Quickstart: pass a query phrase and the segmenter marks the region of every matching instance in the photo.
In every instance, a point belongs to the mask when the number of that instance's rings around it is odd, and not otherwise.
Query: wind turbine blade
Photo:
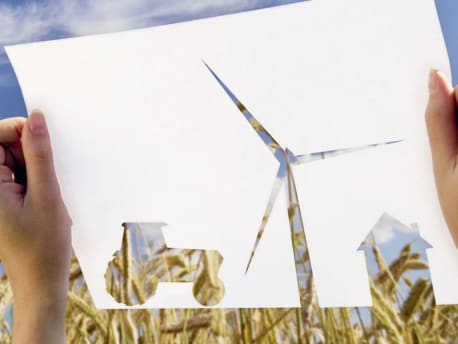
[[[258,231],[254,246],[253,246],[247,266],[245,270],[245,274],[248,272],[250,265],[255,254],[256,250],[264,232],[264,230],[269,220],[272,209],[275,203],[282,186],[284,179],[283,174],[280,168],[274,182],[272,189],[262,220],[260,227]]]
[[[313,296],[306,294],[313,291],[313,273],[309,256],[308,246],[303,224],[303,220],[296,187],[294,176],[292,169],[290,157],[293,154],[286,148],[284,152],[286,164],[288,205],[288,215],[290,226],[290,232],[294,255],[298,287],[300,292],[301,298],[300,300],[302,309],[308,309]],[[302,297],[302,295],[307,295],[307,297]]]
[[[283,176],[284,174],[283,169],[284,163],[283,150],[281,146],[253,115],[224,83],[214,71],[203,61],[203,63],[222,88],[258,135],[275,157],[280,163],[279,170],[275,179],[274,183],[257,235],[247,266],[245,270],[245,275],[248,271],[251,263],[266,226],[269,220],[270,214],[277,198],[284,180]]]
[[[314,161],[319,160],[336,157],[340,155],[351,153],[368,149],[372,149],[381,146],[402,142],[404,140],[397,140],[395,141],[391,141],[373,144],[354,147],[341,149],[332,150],[319,152],[310,153],[296,156],[297,162],[295,163],[300,164],[309,163]]]
[[[281,162],[282,148],[281,146],[273,137],[250,112],[243,104],[224,83],[212,69],[203,61],[204,64],[216,80],[240,111],[268,148],[276,158],[278,160]]]

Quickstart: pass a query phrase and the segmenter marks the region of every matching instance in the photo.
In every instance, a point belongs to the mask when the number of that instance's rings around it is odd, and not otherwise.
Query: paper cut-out
[[[216,80],[224,90],[235,105],[280,163],[280,165],[266,210],[262,219],[261,225],[245,271],[247,273],[263,234],[265,227],[269,220],[269,215],[278,195],[282,184],[286,183],[288,217],[290,226],[290,232],[296,268],[297,281],[298,285],[302,308],[307,309],[310,304],[310,298],[313,297],[313,275],[302,218],[292,167],[297,164],[302,164],[339,156],[345,154],[352,153],[400,142],[401,140],[372,144],[360,147],[338,149],[329,151],[306,154],[297,157],[289,150],[280,144],[233,93],[210,67],[205,62],[205,65]]]
[[[81,332],[86,330],[89,338],[110,339],[118,335],[123,338],[126,333],[122,326],[120,331],[117,325],[124,323],[136,326],[128,327],[138,334],[138,340],[128,340],[128,342],[152,342],[182,340],[188,342],[190,338],[199,338],[207,342],[239,342],[242,335],[247,342],[261,343],[268,341],[276,342],[306,340],[310,343],[320,342],[333,343],[349,342],[353,343],[366,342],[415,343],[417,337],[428,343],[444,342],[453,344],[458,335],[458,305],[448,306],[439,305],[435,302],[432,285],[427,275],[428,264],[423,250],[424,244],[418,241],[418,235],[409,228],[388,215],[384,215],[376,225],[377,250],[380,254],[377,262],[372,254],[368,256],[367,264],[370,268],[370,280],[374,308],[319,308],[315,297],[310,293],[310,302],[306,309],[291,308],[231,309],[192,309],[108,311],[95,309],[86,288],[76,259],[72,259],[71,279],[69,297],[69,305],[72,319],[80,319],[82,327],[70,327],[69,338],[81,338]],[[259,258],[264,259],[263,251],[273,228],[268,229],[253,262],[251,269],[255,269]],[[399,274],[398,270],[403,270],[398,285],[394,289],[386,277],[386,271]],[[114,288],[122,288],[122,281],[114,281]],[[410,255],[409,264],[401,266],[406,257]],[[151,321],[149,326],[145,326],[145,320]],[[77,331],[78,335],[74,335],[73,330]],[[404,269],[409,266],[415,269]],[[336,291],[339,286],[333,286]]]
[[[417,248],[423,250],[433,248],[421,235],[418,228],[418,224],[414,223],[409,227],[399,221],[388,214],[384,213],[377,222],[358,248],[358,250],[366,250],[376,245],[380,246],[389,242],[393,243],[394,242],[398,245],[408,241],[411,242],[415,242]]]
[[[259,136],[271,151],[280,164],[279,170],[277,174],[276,181],[273,186],[267,207],[252,251],[245,272],[248,272],[250,264],[263,233],[266,222],[267,223],[269,214],[278,194],[279,184],[283,182],[281,179],[288,173],[288,167],[291,163],[296,164],[306,163],[338,156],[344,154],[356,152],[377,147],[383,145],[391,144],[401,142],[400,140],[371,144],[364,146],[349,148],[345,148],[319,152],[304,154],[297,156],[290,151],[285,149],[269,132],[231,91],[211,68],[204,62],[205,65],[213,76],[246,119]],[[290,191],[297,195],[296,192]]]
[[[123,226],[122,250],[117,251],[108,265],[105,277],[108,292],[113,296],[116,301],[130,306],[143,304],[156,293],[158,283],[164,282],[173,283],[193,282],[192,292],[196,300],[203,306],[213,306],[218,304],[224,296],[224,284],[218,275],[223,258],[217,251],[211,250],[186,249],[172,248],[168,247],[163,237],[162,228],[167,225],[163,223],[125,224]]]
[[[437,307],[426,254],[426,250],[432,246],[422,238],[418,230],[418,225],[412,224],[410,228],[385,212],[357,250],[364,250],[370,276],[370,285],[373,302],[373,307],[365,312],[372,314],[372,327],[374,321],[380,322],[383,327],[391,327],[386,336],[388,340],[396,342],[405,342],[405,328],[416,327],[414,336],[420,336],[424,339],[432,337],[441,331],[431,321],[436,322],[434,313],[446,311],[446,306],[442,311]],[[422,327],[417,324],[430,324]],[[450,338],[457,334],[449,333]]]
[[[430,244],[422,238],[418,230],[417,224],[412,224],[410,228],[400,222],[387,214],[383,214],[374,227],[358,248],[358,250],[365,252],[368,267],[368,271],[373,280],[388,294],[396,294],[397,299],[404,300],[409,299],[409,293],[416,283],[425,283],[420,281],[427,281],[431,282],[427,260],[426,250],[432,248]],[[401,253],[396,257],[397,252]],[[392,262],[388,264],[384,262]],[[417,273],[421,270],[421,274]],[[373,273],[378,270],[378,273]],[[376,264],[377,268],[373,265]]]
[[[307,152],[329,152],[317,155],[329,156],[339,147],[361,147],[376,142],[388,142],[401,138],[403,142],[316,161],[317,156],[302,157],[304,161],[315,159],[315,164],[298,164],[291,159],[317,291],[321,306],[370,305],[370,295],[363,255],[353,249],[385,208],[406,223],[417,222],[433,248],[428,254],[438,302],[458,300],[458,273],[454,274],[457,258],[439,209],[430,166],[429,153],[422,115],[427,97],[426,74],[431,65],[449,74],[448,60],[433,0],[368,2],[364,0],[351,0],[343,2],[313,1],[265,10],[135,31],[9,47],[7,51],[16,72],[28,109],[41,108],[47,115],[55,151],[56,170],[74,222],[73,244],[95,303],[100,308],[121,308],[106,291],[104,276],[107,263],[121,241],[121,233],[112,229],[127,219],[133,223],[166,222],[170,226],[163,236],[170,247],[194,247],[219,251],[224,257],[220,275],[225,285],[225,297],[217,307],[299,307],[297,285],[286,211],[276,206],[287,200],[277,197],[277,203],[268,202],[280,163],[259,139],[201,62],[203,58],[224,80],[256,116],[255,127],[262,123],[276,140],[297,154]],[[200,307],[186,282],[158,286],[157,294],[141,307]],[[245,271],[260,227],[269,226],[258,241],[247,275]],[[270,220],[265,224],[262,219],[267,214]],[[340,259],[330,259],[329,251]],[[340,286],[338,294],[331,286]],[[389,179],[396,187],[385,184]]]

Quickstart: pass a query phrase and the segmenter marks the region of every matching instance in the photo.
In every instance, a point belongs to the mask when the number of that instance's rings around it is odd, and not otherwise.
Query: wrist
[[[13,343],[17,344],[38,342],[43,343],[56,344],[65,342],[65,326],[66,298],[62,297],[60,292],[53,296],[49,294],[34,294],[24,295],[20,293],[13,294]]]
[[[59,309],[65,309],[68,286],[68,278],[63,279],[58,279],[51,281],[50,280],[44,281],[37,280],[17,281],[20,283],[15,283],[11,281],[12,292],[13,294],[14,309],[18,308],[20,309],[29,307],[34,309],[38,308],[47,309],[51,311],[56,311]]]
[[[69,278],[70,264],[64,264],[57,268],[56,266],[48,267],[43,263],[38,266],[36,263],[26,264],[27,260],[22,258],[22,266],[12,266],[5,264],[6,273],[12,289],[13,295],[15,300],[21,303],[33,303],[37,301],[50,303],[58,301],[66,301],[67,293]]]

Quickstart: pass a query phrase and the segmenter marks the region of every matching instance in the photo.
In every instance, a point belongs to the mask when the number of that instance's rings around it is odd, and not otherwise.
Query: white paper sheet
[[[297,306],[297,285],[290,279],[278,290],[275,284],[263,283],[272,270],[268,264],[242,275],[263,214],[278,164],[203,65],[202,60],[206,61],[280,143],[297,154],[404,138],[419,156],[414,165],[405,165],[403,150],[393,146],[389,155],[367,153],[358,164],[370,166],[379,159],[394,166],[409,166],[398,174],[410,180],[421,179],[416,196],[431,195],[430,168],[422,129],[427,70],[433,65],[449,74],[448,61],[433,0],[387,1],[350,0],[346,1],[314,0],[308,2],[246,13],[141,30],[9,47],[7,51],[18,77],[28,110],[39,107],[47,114],[55,150],[56,167],[64,194],[75,222],[73,244],[96,306],[100,308],[121,308],[105,290],[103,275],[111,255],[119,246],[122,222],[167,222],[169,227],[165,235],[168,244],[175,247],[219,249],[224,257],[221,275],[226,287],[226,295],[219,307]],[[328,250],[329,238],[341,231],[340,220],[361,219],[361,223],[373,225],[377,219],[370,216],[378,211],[370,203],[352,204],[346,213],[338,213],[346,204],[332,188],[341,184],[327,182],[353,160],[343,157],[329,163],[332,169],[326,171],[327,162],[295,168],[301,206],[312,241],[311,251]],[[345,285],[345,291],[336,293],[334,286],[339,279],[321,267],[334,257],[317,254],[311,258],[314,265],[320,306],[370,305],[364,261],[355,250],[364,237],[364,228],[345,228],[349,234],[339,249],[353,271],[354,280]],[[413,202],[402,209],[436,227],[422,231],[434,247],[447,247],[449,253],[430,261],[438,304],[445,300],[458,302],[458,278],[450,283],[450,275],[458,276],[457,268],[451,265],[454,254],[434,197],[418,209]],[[157,295],[145,307],[198,307],[188,285],[160,284]],[[287,220],[276,215],[267,228],[283,228],[263,239],[267,248],[276,242],[288,242],[290,233]],[[369,192],[364,183],[349,177],[355,197],[364,197]],[[279,245],[279,250],[269,254],[293,260],[289,245]],[[295,274],[294,265],[282,259],[286,277]],[[376,198],[385,200],[393,195],[382,188]],[[359,293],[350,293],[351,286],[357,285]],[[338,197],[329,202],[324,197],[328,194]],[[454,289],[445,287],[445,277]],[[324,217],[332,223],[320,222]]]

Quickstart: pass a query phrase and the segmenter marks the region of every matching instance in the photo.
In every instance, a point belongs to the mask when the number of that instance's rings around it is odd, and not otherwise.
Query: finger
[[[2,149],[0,149],[0,164],[6,164],[12,168],[16,163],[23,164],[24,162],[20,140],[23,127],[25,122],[25,118],[19,117],[14,117],[0,120],[0,144],[2,145]]]
[[[14,166],[19,166],[23,167],[25,164],[25,162],[23,154],[22,145],[21,141],[17,141],[13,143],[6,146],[5,152],[6,152],[5,164],[12,168],[16,167]]]
[[[0,120],[0,144],[8,144],[13,143],[17,141],[21,138],[21,133],[26,119],[22,117],[16,117],[10,118]]]
[[[25,160],[27,175],[27,185],[26,198],[42,203],[52,202],[60,198],[60,194],[54,167],[50,140],[45,119],[42,113],[38,111],[33,111],[29,117],[22,133],[22,146]]]
[[[18,197],[17,200],[19,200],[23,199],[24,187],[25,186],[15,183],[0,183],[0,202],[10,201],[14,201],[16,199],[11,199],[11,195],[14,195]]]
[[[6,156],[4,164],[10,168],[13,172],[15,176],[16,180],[15,181],[25,186],[27,181],[26,175],[25,162],[23,154],[22,143],[21,141],[18,141],[8,147],[5,151],[5,156]]]
[[[4,165],[0,165],[0,183],[13,183],[15,180],[13,171],[8,167]]]
[[[15,182],[14,172],[8,167],[4,165],[0,165],[0,201],[3,205],[3,202],[9,202],[7,203],[23,200],[24,186]]]
[[[6,154],[6,150],[0,143],[0,163],[1,165],[6,164],[6,158],[7,152]]]
[[[458,132],[456,122],[456,102],[453,88],[442,73],[435,70],[431,70],[429,84],[430,94],[425,116],[428,133],[432,154],[433,164],[435,173],[443,173],[449,168],[455,166],[457,157],[458,137]]]
[[[453,91],[454,93],[455,98],[455,102],[457,105],[458,107],[458,86],[456,86]]]

